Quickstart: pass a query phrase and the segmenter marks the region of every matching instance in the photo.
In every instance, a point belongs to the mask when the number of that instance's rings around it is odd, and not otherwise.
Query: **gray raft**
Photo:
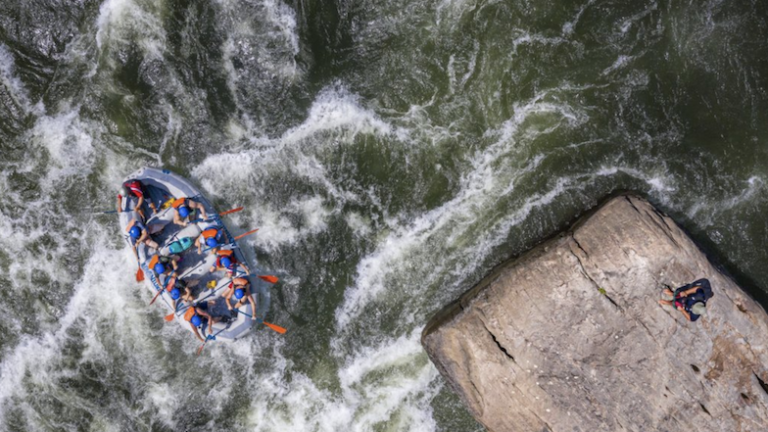
[[[236,276],[248,278],[257,307],[255,316],[264,317],[270,302],[268,284],[255,276],[259,273],[257,265],[250,265],[231,234],[210,203],[197,188],[185,179],[169,171],[150,168],[143,168],[128,176],[123,182],[134,179],[142,183],[145,190],[145,202],[151,200],[159,210],[154,216],[146,203],[143,210],[148,219],[145,223],[152,237],[160,246],[161,253],[167,252],[170,244],[183,238],[191,238],[193,242],[203,230],[214,227],[223,229],[229,242],[220,244],[221,249],[232,249],[238,262],[245,263],[251,271],[251,275],[245,275],[240,267]],[[240,313],[232,317],[223,297],[231,280],[227,273],[222,271],[209,272],[217,258],[206,251],[199,255],[194,245],[181,253],[178,271],[179,277],[191,287],[197,303],[207,302],[210,315],[222,317],[225,322],[213,323],[212,333],[216,335],[216,340],[232,341],[242,338],[250,332],[254,323],[249,316]],[[183,227],[173,223],[174,211],[171,207],[161,210],[161,205],[170,199],[186,197],[204,205],[208,219]],[[145,284],[153,296],[165,286],[165,276],[158,277],[148,266],[149,260],[159,252],[142,244],[137,249],[140,264],[145,276]],[[119,217],[122,234],[130,248],[132,241],[125,229],[131,220],[139,217],[134,208],[138,199],[123,197]],[[193,332],[191,325],[183,317],[189,305],[179,301],[175,313],[175,321],[188,331]],[[169,315],[173,311],[173,301],[169,292],[164,291],[154,303],[164,305]],[[239,310],[251,316],[255,313],[247,301]],[[203,324],[204,337],[212,332]],[[208,288],[209,281],[215,281],[215,288]],[[237,299],[233,297],[231,301],[233,307]],[[192,219],[201,217],[196,212]]]

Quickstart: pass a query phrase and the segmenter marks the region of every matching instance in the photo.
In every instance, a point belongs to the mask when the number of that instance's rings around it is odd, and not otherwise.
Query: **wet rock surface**
[[[766,431],[768,426],[768,318],[763,308],[709,262],[706,256],[677,225],[642,198],[627,195],[613,198],[570,230],[504,265],[431,320],[423,332],[422,342],[433,362],[477,419],[491,431]],[[675,288],[705,276],[711,281],[715,295],[708,303],[708,315],[689,323],[680,312],[657,304],[664,286]]]

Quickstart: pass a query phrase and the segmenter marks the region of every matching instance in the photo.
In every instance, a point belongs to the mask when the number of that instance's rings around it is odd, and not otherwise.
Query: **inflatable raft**
[[[139,265],[144,274],[144,283],[153,296],[159,295],[155,302],[167,308],[167,319],[176,321],[182,328],[194,333],[193,326],[183,317],[192,303],[178,300],[175,308],[171,293],[165,289],[170,275],[157,275],[149,265],[155,256],[173,254],[182,258],[178,262],[177,277],[186,283],[195,298],[194,305],[206,304],[209,315],[221,319],[208,328],[206,319],[200,329],[202,338],[215,334],[215,340],[234,341],[247,335],[258,321],[252,321],[251,316],[264,317],[269,306],[269,291],[265,283],[257,277],[258,267],[250,265],[228,229],[210,203],[195,186],[182,177],[165,170],[150,168],[141,168],[122,181],[137,180],[143,184],[145,203],[142,210],[147,218],[145,225],[153,240],[160,246],[159,251],[139,243],[137,250]],[[208,228],[223,230],[223,241],[219,246],[220,250],[231,250],[238,263],[246,263],[251,272],[247,275],[241,266],[233,276],[224,271],[209,272],[215,264],[217,256],[205,250],[199,254],[194,242]],[[227,292],[233,277],[243,277],[249,280],[252,294],[257,306],[254,312],[249,301],[238,308],[239,313],[233,313],[228,309],[223,295]],[[189,218],[197,221],[184,227],[174,223],[174,209],[169,205],[172,199],[187,197],[204,206],[207,218],[203,221],[200,214],[196,213]],[[133,219],[141,220],[136,210],[137,198],[123,196],[120,203],[121,209],[119,216],[121,232],[128,246],[132,247],[133,241],[126,230]],[[150,200],[159,209],[154,215],[147,204]],[[234,307],[237,301],[233,296],[230,302]]]

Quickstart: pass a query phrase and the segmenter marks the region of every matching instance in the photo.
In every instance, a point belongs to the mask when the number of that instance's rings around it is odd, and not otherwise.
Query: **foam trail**
[[[355,284],[346,290],[344,302],[336,311],[337,327],[341,330],[360,314],[364,306],[378,296],[385,289],[387,278],[392,277],[401,262],[418,253],[424,245],[429,245],[436,241],[444,247],[449,246],[441,236],[448,235],[448,239],[461,237],[461,231],[471,229],[472,221],[477,220],[477,211],[484,211],[489,205],[512,192],[514,184],[537,166],[541,159],[536,157],[528,167],[518,171],[510,171],[507,165],[497,163],[506,157],[519,143],[515,138],[522,132],[523,136],[521,141],[526,142],[525,130],[520,128],[527,120],[542,116],[553,116],[557,119],[554,124],[563,124],[567,127],[574,127],[586,121],[586,116],[565,105],[559,105],[542,101],[547,94],[543,93],[524,104],[516,106],[514,115],[495,132],[488,132],[487,137],[496,136],[497,141],[471,159],[472,170],[462,178],[460,190],[453,199],[417,218],[405,226],[398,227],[378,246],[376,251],[363,259],[358,266]],[[430,274],[440,274],[438,267]],[[422,286],[430,285],[425,281]]]
[[[275,367],[270,373],[259,375],[261,394],[252,402],[248,417],[249,426],[258,431],[283,430],[315,430],[325,432],[344,430],[359,432],[369,431],[385,425],[396,427],[392,419],[399,418],[400,425],[396,430],[419,424],[419,430],[425,432],[434,431],[436,426],[432,416],[430,401],[441,388],[432,384],[437,374],[427,359],[419,342],[420,331],[418,329],[396,338],[386,338],[373,346],[359,347],[338,369],[337,374],[341,387],[338,393],[320,389],[311,378],[301,373],[293,373],[290,382],[285,381],[286,360],[275,350]],[[290,415],[285,415],[283,408],[289,409]]]
[[[123,251],[116,251],[97,246],[96,253],[91,256],[85,266],[86,270],[81,280],[74,286],[74,290],[67,303],[62,316],[58,318],[56,326],[39,336],[23,336],[18,344],[5,356],[0,364],[0,415],[2,417],[11,397],[27,398],[27,386],[24,382],[25,377],[31,377],[31,383],[37,385],[45,385],[56,380],[58,373],[72,373],[66,370],[60,371],[56,365],[63,360],[63,348],[71,337],[71,330],[76,326],[84,332],[82,341],[86,344],[81,361],[96,359],[106,354],[99,342],[97,321],[108,317],[115,320],[116,327],[125,329],[135,338],[132,342],[137,348],[145,343],[140,335],[146,324],[140,321],[142,316],[127,297],[131,290],[121,289],[108,290],[103,287],[102,279],[106,276],[116,280],[120,280],[125,268],[129,266],[127,254]],[[113,266],[113,262],[125,262],[125,266]]]
[[[24,85],[17,75],[16,70],[15,61],[13,55],[6,45],[0,43],[0,85],[4,85],[8,90],[15,103],[22,108],[25,113],[30,113],[41,114],[44,110],[43,104],[32,105],[28,92]]]
[[[343,86],[336,85],[325,89],[318,95],[309,112],[307,120],[299,126],[291,129],[283,135],[282,141],[288,143],[298,143],[321,132],[342,130],[349,134],[345,140],[351,140],[356,134],[374,134],[387,135],[395,132],[391,126],[378,118],[376,114],[369,110],[361,108],[359,97],[349,93]]]
[[[285,132],[280,138],[272,140],[262,138],[258,140],[259,149],[246,150],[236,154],[226,153],[209,156],[191,171],[205,190],[231,193],[233,189],[248,187],[249,182],[254,181],[258,183],[280,172],[285,172],[319,186],[336,204],[317,196],[306,200],[292,198],[288,205],[281,201],[276,208],[267,207],[268,201],[258,199],[260,207],[251,210],[256,223],[266,228],[260,234],[260,238],[266,241],[265,246],[274,248],[285,242],[292,243],[303,237],[319,232],[331,215],[335,214],[342,203],[355,202],[361,200],[358,195],[331,180],[324,166],[313,153],[321,151],[314,138],[328,134],[339,136],[337,140],[322,140],[323,145],[342,145],[360,134],[379,136],[390,136],[398,130],[379,118],[375,113],[360,106],[359,98],[340,86],[332,86],[319,93],[303,123]],[[299,231],[292,228],[284,216],[285,211],[297,212],[310,226]],[[242,167],[234,171],[227,168],[232,166]]]
[[[140,34],[139,44],[145,54],[152,58],[161,59],[166,48],[166,37],[162,24],[152,10],[156,6],[152,4],[145,5],[139,0],[107,0],[100,6],[99,15],[96,21],[97,30],[95,37],[97,47],[103,51],[111,42],[120,45],[127,45],[133,42],[133,37]]]
[[[79,118],[79,106],[64,110],[60,114],[40,117],[31,131],[30,136],[31,141],[46,149],[52,162],[46,174],[46,187],[51,187],[57,182],[69,177],[85,177],[89,175],[96,158],[93,134],[99,130],[100,126],[85,123]]]
[[[765,191],[766,183],[762,176],[752,175],[746,181],[744,187],[740,192],[729,198],[717,201],[701,201],[697,200],[686,212],[687,216],[691,219],[696,221],[703,228],[707,228],[715,224],[719,217],[726,213],[731,213],[734,209],[747,204],[754,204],[756,200],[760,197],[760,193]]]

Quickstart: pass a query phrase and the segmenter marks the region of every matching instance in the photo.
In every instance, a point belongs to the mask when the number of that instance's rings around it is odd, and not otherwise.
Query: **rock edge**
[[[513,431],[763,431],[768,430],[768,315],[754,300],[714,266],[688,236],[669,218],[638,196],[626,195],[611,199],[567,231],[497,268],[494,272],[430,320],[422,334],[422,343],[432,361],[479,422],[492,432]],[[711,280],[716,295],[708,304],[709,314],[695,323],[688,322],[678,311],[657,304],[664,285],[673,288],[705,276]]]

